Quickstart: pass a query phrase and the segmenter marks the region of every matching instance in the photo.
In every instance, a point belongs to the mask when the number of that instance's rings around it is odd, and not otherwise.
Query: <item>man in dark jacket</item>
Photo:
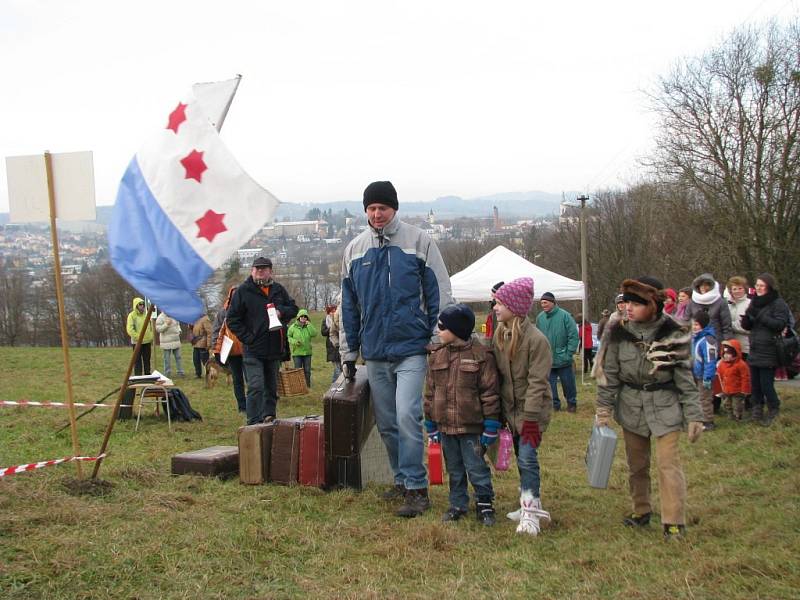
[[[238,287],[231,301],[227,315],[228,327],[244,345],[244,366],[248,388],[246,402],[247,425],[256,424],[275,418],[277,406],[277,378],[286,345],[284,324],[297,316],[298,309],[294,300],[282,285],[273,280],[271,259],[260,257],[253,261],[250,277]]]

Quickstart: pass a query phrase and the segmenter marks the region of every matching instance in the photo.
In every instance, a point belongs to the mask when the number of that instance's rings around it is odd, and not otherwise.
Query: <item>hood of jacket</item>
[[[297,317],[298,319],[303,316],[307,317],[308,319],[309,315],[309,314],[307,310],[305,309],[300,309],[298,312]]]
[[[735,339],[725,340],[722,343],[723,352],[724,352],[724,348],[728,347],[734,350],[737,360],[742,359],[742,354],[741,345],[739,341]]]
[[[712,325],[709,324],[701,330],[693,333],[692,338],[694,341],[698,341],[704,337],[709,337],[716,338],[715,331]]]
[[[143,303],[145,302],[143,298],[139,297],[135,297],[132,302],[132,311],[137,311],[137,306],[139,303]]]

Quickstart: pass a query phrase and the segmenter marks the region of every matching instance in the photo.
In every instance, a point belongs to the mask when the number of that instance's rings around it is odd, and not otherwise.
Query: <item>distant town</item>
[[[346,244],[367,226],[363,213],[355,215],[347,209],[340,210],[312,208],[308,210],[305,219],[276,221],[265,226],[220,269],[228,270],[234,262],[246,268],[255,256],[270,256],[276,264],[276,270],[284,277],[303,279],[310,275],[326,280],[338,279],[338,260]],[[561,203],[559,214],[528,219],[504,219],[496,205],[492,210],[493,214],[483,217],[459,217],[450,215],[440,220],[432,209],[425,215],[402,215],[403,220],[421,227],[434,239],[440,242],[465,240],[482,241],[495,237],[511,240],[520,239],[533,226],[548,228],[577,218],[576,208],[567,203]],[[35,288],[47,283],[53,262],[51,235],[47,224],[0,224],[0,259],[6,270],[24,274],[30,286]],[[77,281],[81,273],[109,262],[105,223],[98,219],[98,223],[88,223],[83,227],[59,225],[59,250],[63,282],[68,285]]]

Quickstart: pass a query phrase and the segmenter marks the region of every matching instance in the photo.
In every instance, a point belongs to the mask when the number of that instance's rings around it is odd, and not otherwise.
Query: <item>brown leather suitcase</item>
[[[326,479],[325,444],[324,426],[322,417],[316,416],[311,416],[306,418],[300,423],[299,440],[300,449],[299,455],[298,483],[302,485],[324,487]]]
[[[294,417],[274,420],[274,426],[270,464],[270,481],[277,483],[288,485],[296,484],[298,479],[299,454],[300,446],[299,435],[300,425],[305,417]]]
[[[347,487],[361,490],[369,483],[392,484],[393,476],[386,451],[376,427],[365,366],[358,366],[354,382],[348,382],[341,378],[335,381],[323,397],[324,410],[326,471],[326,486],[330,488],[339,487]]]
[[[239,465],[240,482],[246,484],[263,484],[269,480],[270,462],[274,427],[272,423],[241,426],[238,431]]]
[[[358,453],[374,422],[366,366],[358,366],[354,382],[347,381],[342,377],[332,384],[323,397],[326,453],[327,457],[342,456],[351,456]]]
[[[239,449],[235,446],[215,446],[207,448],[178,454],[173,456],[171,460],[171,474],[196,474],[210,476],[223,476],[236,474],[239,469]]]

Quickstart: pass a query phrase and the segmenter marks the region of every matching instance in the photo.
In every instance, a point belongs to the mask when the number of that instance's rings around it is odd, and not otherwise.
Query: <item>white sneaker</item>
[[[540,497],[535,499],[531,491],[525,491],[521,494],[520,501],[520,519],[516,531],[518,533],[525,533],[535,536],[541,531],[540,519],[550,520],[550,516],[549,512],[542,510]]]
[[[511,520],[516,522],[520,521],[521,515],[521,509],[517,509],[517,510],[507,513],[506,517]]]

